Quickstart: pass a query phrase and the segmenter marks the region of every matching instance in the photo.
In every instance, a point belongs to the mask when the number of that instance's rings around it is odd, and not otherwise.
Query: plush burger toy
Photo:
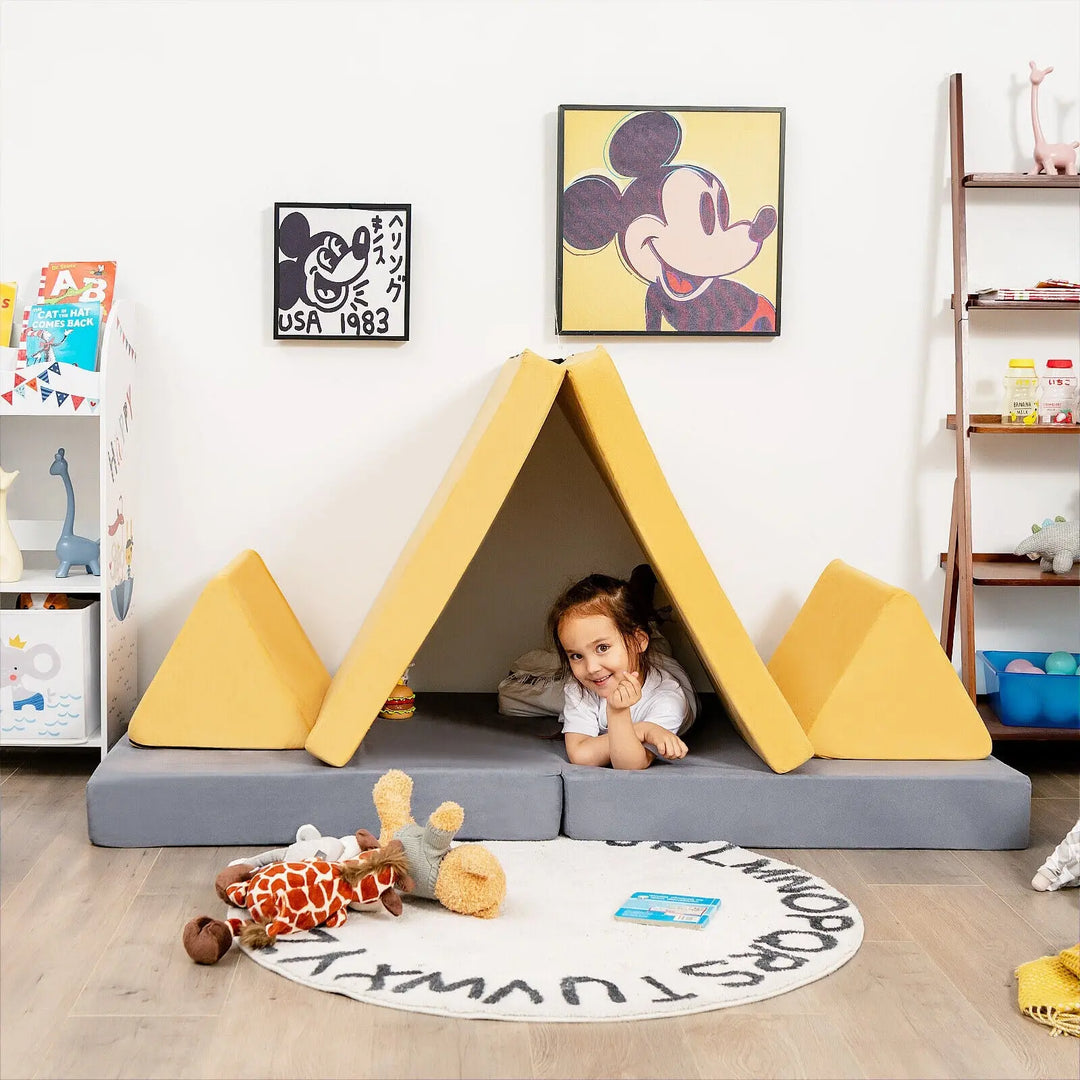
[[[394,688],[382,709],[378,713],[379,717],[394,720],[403,720],[411,718],[415,712],[415,694],[404,682],[399,682]]]

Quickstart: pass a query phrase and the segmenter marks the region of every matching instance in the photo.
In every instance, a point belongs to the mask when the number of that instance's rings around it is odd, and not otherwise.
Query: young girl
[[[685,671],[671,658],[650,647],[649,613],[635,596],[628,581],[594,573],[571,586],[554,602],[547,625],[563,668],[564,686],[563,731],[568,757],[572,763],[638,770],[648,767],[656,755],[676,759],[686,756],[687,747],[679,736],[688,730],[697,714],[697,700]]]

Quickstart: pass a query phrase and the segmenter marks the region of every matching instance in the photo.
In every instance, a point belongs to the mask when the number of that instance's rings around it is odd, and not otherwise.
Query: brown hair
[[[571,585],[557,598],[550,610],[547,622],[548,632],[560,661],[562,678],[572,674],[569,659],[559,637],[559,626],[566,616],[606,615],[611,619],[622,639],[630,657],[637,657],[637,669],[643,684],[652,667],[649,657],[652,647],[651,635],[649,646],[643,651],[639,649],[635,636],[639,630],[648,633],[650,612],[644,608],[641,599],[628,581],[598,573],[593,573]]]

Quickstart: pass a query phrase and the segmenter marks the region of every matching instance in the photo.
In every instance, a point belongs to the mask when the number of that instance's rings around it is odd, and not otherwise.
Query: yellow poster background
[[[752,220],[759,209],[767,204],[780,211],[780,112],[669,111],[682,127],[682,142],[671,164],[698,165],[717,175],[728,193],[731,221]],[[562,332],[632,332],[645,330],[644,304],[647,286],[621,262],[616,239],[599,252],[584,254],[573,251],[559,236],[562,258]],[[563,166],[560,193],[575,180],[587,175],[606,175],[624,192],[633,179],[613,173],[607,155],[607,145],[614,130],[637,110],[576,110],[568,108],[563,111]],[[776,303],[778,228],[766,239],[756,260],[731,277]],[[674,333],[665,320],[662,330]]]

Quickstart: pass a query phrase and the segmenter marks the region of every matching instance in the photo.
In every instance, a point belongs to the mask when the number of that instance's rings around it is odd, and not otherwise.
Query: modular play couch
[[[311,821],[328,835],[378,825],[370,791],[382,772],[399,767],[414,777],[417,815],[451,798],[467,810],[460,839],[547,839],[562,833],[579,839],[704,841],[720,839],[751,847],[1020,848],[1028,843],[1030,785],[1027,777],[990,756],[990,736],[913,597],[838,560],[827,566],[767,666],[762,661],[721,588],[663,477],[612,362],[602,348],[561,363],[526,352],[506,363],[468,435],[332,680],[260,557],[245,551],[207,585],[120,739],[91,777],[86,791],[90,840],[106,846],[209,845],[271,846],[291,842],[299,825]],[[420,693],[415,718],[402,722],[375,718],[430,631],[492,524],[556,401],[592,458],[669,597],[714,689],[688,739],[689,756],[636,773],[577,766],[566,759],[555,720],[516,720],[498,715],[496,694]]]

